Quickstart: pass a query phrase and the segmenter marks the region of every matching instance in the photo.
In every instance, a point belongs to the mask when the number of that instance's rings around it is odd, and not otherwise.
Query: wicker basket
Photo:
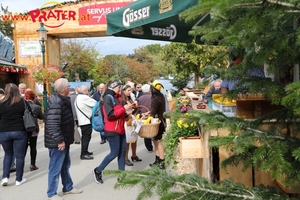
[[[155,137],[158,133],[159,129],[159,126],[161,122],[159,120],[159,122],[148,124],[142,124],[141,128],[138,134],[141,138],[151,138]]]

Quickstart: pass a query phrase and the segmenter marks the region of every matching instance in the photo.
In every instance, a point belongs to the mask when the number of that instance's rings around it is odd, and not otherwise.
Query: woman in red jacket
[[[112,79],[107,85],[107,89],[104,94],[103,99],[102,110],[105,124],[104,129],[104,133],[107,138],[110,148],[110,152],[103,160],[98,167],[96,167],[93,171],[94,178],[97,183],[103,183],[102,176],[102,172],[109,163],[117,157],[118,157],[118,170],[125,170],[125,163],[126,141],[125,129],[124,127],[126,111],[132,108],[130,104],[122,105],[119,100],[121,96],[120,93],[120,88],[122,84],[120,80],[116,79]],[[114,97],[114,101],[108,96],[110,95]]]

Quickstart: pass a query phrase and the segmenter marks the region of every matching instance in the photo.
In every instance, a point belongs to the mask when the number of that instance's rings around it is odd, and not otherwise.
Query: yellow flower
[[[193,126],[196,126],[196,122],[194,122],[189,125]]]
[[[177,121],[177,125],[180,129],[182,127],[181,124],[182,126],[183,120],[179,120]]]
[[[188,128],[190,126],[186,123],[185,123],[182,125],[186,128]]]

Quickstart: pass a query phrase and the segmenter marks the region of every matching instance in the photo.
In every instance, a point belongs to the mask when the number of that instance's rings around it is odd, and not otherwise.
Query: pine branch
[[[124,188],[129,188],[137,186],[141,186],[141,191],[136,199],[142,200],[143,199],[150,198],[154,195],[158,195],[161,200],[168,200],[183,199],[196,200],[200,199],[211,200],[229,200],[252,199],[262,200],[267,198],[274,200],[290,199],[287,195],[274,189],[275,188],[260,186],[249,189],[239,183],[235,183],[231,180],[228,179],[214,184],[209,182],[206,178],[201,177],[197,174],[186,174],[178,176],[174,176],[166,171],[154,168],[138,171],[124,171],[104,170],[102,174],[107,175],[107,174],[119,177],[119,181],[113,186],[117,189]]]

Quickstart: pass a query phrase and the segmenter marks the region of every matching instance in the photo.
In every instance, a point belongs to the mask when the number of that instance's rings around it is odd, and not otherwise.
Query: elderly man
[[[59,180],[59,176],[60,174],[62,179],[63,189],[62,187],[63,194],[77,194],[82,193],[82,191],[73,187],[73,183],[70,174],[69,169],[71,164],[70,155],[70,146],[74,141],[74,122],[71,105],[70,98],[68,97],[69,91],[69,85],[68,80],[64,78],[61,78],[55,81],[54,86],[55,93],[51,96],[48,102],[48,106],[45,121],[45,137],[44,135],[45,146],[49,151],[49,157],[50,157],[48,173],[48,187],[47,192],[48,200],[58,200],[63,199],[57,195],[57,191]]]
[[[143,94],[138,100],[138,104],[140,107],[138,109],[137,113],[140,114],[148,112],[151,108],[151,97],[150,86],[149,84],[145,84],[141,87]],[[146,138],[144,138],[144,142],[145,146],[149,152],[153,152],[153,150],[152,139]]]
[[[94,93],[92,97],[93,97],[93,100],[94,98],[97,102],[100,101],[101,96],[104,92],[106,87],[104,83],[100,83],[97,87],[97,91]]]
[[[92,113],[92,109],[96,102],[94,99],[89,96],[89,87],[85,85],[83,85],[79,87],[79,92],[76,98],[74,103],[77,116],[78,124],[81,129],[81,152],[80,159],[83,160],[89,160],[94,159],[92,155],[93,153],[88,151],[89,144],[91,139],[92,129],[91,121],[90,120]]]
[[[18,85],[19,91],[22,97],[24,97],[26,89],[26,84],[22,83],[21,83]]]
[[[98,91],[96,91],[93,95],[93,99],[94,99],[98,102],[100,101],[101,97],[104,93],[106,89],[106,85],[104,83],[100,83],[97,87]],[[104,132],[100,132],[100,137],[101,139],[100,144],[102,144],[106,143],[107,138],[105,137]]]
[[[221,94],[221,87],[222,81],[219,79],[218,79],[214,81],[212,86],[210,88],[208,92],[204,95],[203,99],[204,101],[208,101],[208,99],[212,98],[212,95],[215,94]]]

